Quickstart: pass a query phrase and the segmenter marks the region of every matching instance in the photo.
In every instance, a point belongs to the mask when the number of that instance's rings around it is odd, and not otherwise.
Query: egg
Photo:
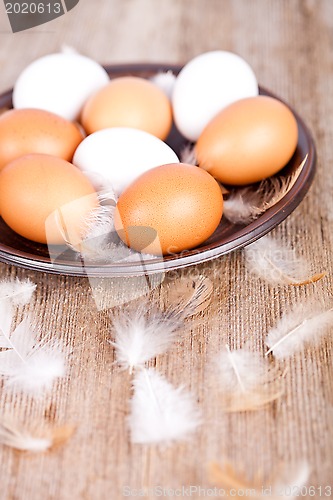
[[[109,82],[109,76],[103,67],[90,58],[74,53],[56,53],[41,57],[30,64],[21,72],[14,86],[13,93],[13,108],[35,108],[42,109],[56,113],[69,120],[76,120],[81,112],[83,105],[90,96]]]
[[[207,124],[219,111],[231,103],[242,98],[258,95],[258,85],[256,77],[252,69],[246,61],[239,56],[230,52],[217,50],[202,54],[189,61],[180,72],[176,80],[173,91],[172,102],[175,122],[180,132],[189,140],[196,141]]]
[[[83,139],[83,135],[78,126],[71,122],[53,113],[37,109],[22,109],[20,110],[10,110],[4,113],[0,117],[0,170],[7,164],[13,160],[28,153],[42,153],[57,156],[65,160],[70,161],[78,145]]]
[[[82,112],[81,122],[85,130],[89,134],[105,128],[114,127],[128,127],[140,129],[150,133],[163,140],[167,137],[170,131],[172,123],[172,111],[170,101],[162,90],[148,80],[138,77],[126,76],[113,79],[109,84],[101,89],[87,100]]]
[[[258,96],[237,101],[220,112],[207,126],[201,135],[195,147],[195,153],[199,166],[209,172],[217,179],[225,184],[242,185],[256,182],[273,175],[286,165],[294,153],[298,140],[298,128],[296,118],[290,109],[283,103],[277,99],[266,96]]]
[[[177,155],[168,145],[156,137],[144,131],[132,128],[118,127],[98,131],[85,138],[78,147],[74,155],[73,163],[82,170],[95,174],[110,182],[117,196],[133,181],[140,175],[146,171],[152,168],[162,164],[179,162]]]
[[[164,255],[178,253],[184,250],[189,250],[199,245],[212,235],[219,223],[222,216],[223,200],[220,188],[216,180],[209,174],[200,168],[186,164],[170,164],[157,167],[144,173],[127,188],[119,198],[116,208],[114,221],[116,230],[123,241],[132,248],[141,252],[159,255]]]
[[[67,239],[66,234],[80,235],[84,230],[86,218],[91,211],[99,205],[97,195],[91,183],[77,167],[62,159],[48,155],[40,154],[31,154],[20,157],[8,164],[0,173],[0,212],[3,219],[10,228],[22,236],[38,243],[63,244]]]

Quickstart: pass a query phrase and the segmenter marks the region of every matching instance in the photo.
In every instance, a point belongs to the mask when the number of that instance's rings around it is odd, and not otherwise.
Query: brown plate
[[[91,277],[116,276],[131,276],[147,274],[177,269],[206,261],[243,247],[263,236],[283,221],[300,203],[311,185],[315,171],[316,155],[315,146],[311,135],[303,121],[294,110],[292,110],[297,120],[299,136],[297,148],[290,162],[279,175],[285,171],[289,173],[298,167],[307,154],[308,158],[300,175],[291,190],[285,195],[283,199],[264,213],[258,219],[246,226],[234,225],[223,218],[220,224],[212,236],[200,246],[194,249],[164,258],[148,259],[139,257],[137,261],[125,262],[114,262],[106,264],[92,264],[83,263],[76,253],[69,250],[61,252],[51,258],[46,245],[38,244],[21,237],[15,233],[0,219],[0,261],[29,269],[51,273],[78,276],[87,275]],[[131,64],[127,65],[105,66],[111,77],[131,74],[138,76],[149,77],[160,71],[172,70],[176,75],[182,67],[164,64]],[[187,142],[174,127],[167,141],[177,154]],[[12,90],[0,95],[0,108],[12,108]],[[260,94],[277,97],[267,90],[260,88]]]

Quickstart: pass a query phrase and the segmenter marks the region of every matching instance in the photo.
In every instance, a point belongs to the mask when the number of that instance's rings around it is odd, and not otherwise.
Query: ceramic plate
[[[316,155],[315,145],[308,129],[303,121],[293,109],[298,124],[299,138],[297,148],[292,158],[288,164],[278,175],[285,175],[289,174],[298,167],[307,154],[307,160],[296,182],[290,191],[279,202],[264,213],[256,220],[245,226],[236,225],[229,222],[223,218],[220,224],[214,233],[208,240],[198,247],[178,255],[167,256],[163,259],[159,258],[151,259],[138,254],[138,258],[127,262],[123,261],[100,264],[90,264],[81,260],[75,252],[63,249],[50,256],[48,246],[34,243],[15,234],[0,217],[0,261],[34,270],[52,273],[77,276],[88,275],[92,277],[113,276],[131,276],[147,274],[172,270],[204,262],[240,248],[258,239],[270,231],[284,220],[300,203],[311,185],[315,171]],[[171,70],[175,73],[179,72],[182,67],[163,64],[133,64],[129,65],[105,66],[111,77],[126,75],[149,77],[161,71]],[[187,141],[174,128],[166,142],[179,154]],[[8,91],[0,96],[0,108],[12,108],[11,100],[12,92]],[[279,98],[267,90],[260,88],[260,93]]]

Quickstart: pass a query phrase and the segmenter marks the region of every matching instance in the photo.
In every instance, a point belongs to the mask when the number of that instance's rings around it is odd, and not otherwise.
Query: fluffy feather
[[[36,437],[32,435],[32,433],[20,427],[20,425],[7,421],[0,422],[0,444],[20,451],[37,452],[44,452],[50,449],[56,445],[60,444],[70,438],[74,431],[74,427],[66,426],[59,428],[47,433],[48,435],[44,437]]]
[[[13,318],[14,310],[12,305],[10,301],[6,300],[0,300],[0,348],[7,348],[11,347],[8,339],[10,335]]]
[[[169,99],[171,99],[175,82],[176,81],[176,77],[171,70],[164,72],[160,72],[149,79],[157,86],[166,94]]]
[[[256,500],[262,499],[268,497],[273,500],[286,499],[293,499],[297,497],[302,487],[306,485],[309,479],[310,469],[307,462],[303,461],[293,464],[286,464],[275,471],[269,481],[265,482],[262,477],[257,477],[252,483],[245,477],[244,473],[236,471],[234,467],[229,463],[225,463],[223,467],[216,462],[209,464],[209,481],[216,486],[225,490],[226,496],[232,496],[235,498],[244,498],[244,492],[250,492],[250,497]]]
[[[271,352],[277,359],[285,359],[300,351],[304,350],[307,345],[316,345],[326,333],[333,323],[333,308],[325,310],[322,306],[318,305],[318,301],[307,301],[297,306],[290,312],[282,316],[277,325],[270,330],[266,338],[266,344],[269,349],[266,356]]]
[[[50,390],[56,378],[65,376],[65,364],[63,354],[59,344],[55,343],[38,343],[32,329],[31,323],[29,319],[24,319],[12,333],[1,331],[0,336],[1,346],[8,349],[0,352],[0,373],[5,379],[5,385],[10,388],[27,393],[34,396],[40,395],[42,392]]]
[[[323,273],[312,274],[308,263],[296,255],[295,251],[289,247],[281,244],[270,236],[264,236],[264,237],[249,245],[244,249],[246,262],[249,270],[254,274],[274,285],[279,284],[288,284],[298,286],[316,282],[326,275]]]
[[[5,300],[10,300],[13,305],[25,305],[30,302],[31,299],[36,288],[36,284],[32,283],[29,279],[23,280],[19,280],[18,278],[15,280],[5,280],[0,283],[0,301]]]
[[[125,369],[129,369],[131,374],[133,368],[142,367],[149,360],[167,351],[175,339],[175,333],[182,323],[176,318],[171,316],[168,318],[163,313],[156,310],[147,315],[147,304],[143,304],[134,310],[126,309],[121,311],[112,318],[112,328],[114,332],[114,340],[110,343],[115,347],[116,353],[116,359],[120,366]]]
[[[192,143],[187,143],[183,148],[180,154],[180,159],[182,163],[184,163],[196,166],[197,162],[195,152],[195,145],[191,144]]]
[[[262,408],[280,397],[284,393],[283,383],[283,379],[278,369],[257,353],[252,352],[244,348],[231,351],[227,345],[226,349],[222,351],[217,355],[213,364],[213,369],[222,391],[222,403],[224,411],[230,412],[245,411],[253,411]]]
[[[299,166],[288,176],[270,177],[262,181],[254,188],[250,186],[234,190],[224,202],[224,217],[234,224],[246,225],[256,219],[262,214],[277,203],[292,189],[300,175],[306,163],[308,154]]]
[[[185,300],[179,302],[175,305],[168,306],[165,311],[161,311],[154,309],[145,302],[134,309],[132,305],[117,312],[112,319],[112,330],[114,333],[114,339],[110,343],[115,347],[116,353],[116,360],[122,368],[127,369],[132,373],[133,369],[141,367],[149,360],[167,351],[174,341],[176,336],[175,333],[183,327],[185,319],[196,314],[202,310],[210,299],[213,289],[211,280],[200,275],[199,279],[191,282],[191,295],[187,294]]]
[[[189,435],[196,431],[201,422],[201,414],[193,396],[182,387],[175,388],[163,377],[154,370],[152,369],[138,372],[133,382],[134,392],[131,402],[131,412],[128,419],[132,443],[151,443],[159,444],[162,443],[169,444],[173,441],[186,439]]]

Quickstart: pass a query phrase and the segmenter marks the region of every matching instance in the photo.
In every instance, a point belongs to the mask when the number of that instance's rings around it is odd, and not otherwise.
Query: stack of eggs
[[[287,164],[293,154],[298,140],[297,122],[288,107],[274,98],[258,95],[258,83],[250,66],[240,56],[224,51],[215,51],[200,55],[189,62],[174,79],[170,74],[164,76],[171,80],[172,88],[169,96],[159,83],[159,78],[152,80],[131,76],[110,78],[99,64],[81,55],[69,53],[48,55],[35,61],[22,72],[13,88],[13,108],[0,116],[0,213],[4,221],[18,234],[35,242],[53,244],[74,243],[85,237],[86,219],[99,205],[97,190],[101,180],[111,185],[118,198],[114,219],[114,225],[121,239],[134,250],[166,255],[197,247],[211,236],[219,224],[223,213],[223,198],[220,184],[243,185],[259,181],[274,174]],[[176,154],[166,143],[173,121],[183,136],[194,145],[196,165],[180,163]],[[147,229],[153,229],[157,237],[154,241],[147,241]]]

